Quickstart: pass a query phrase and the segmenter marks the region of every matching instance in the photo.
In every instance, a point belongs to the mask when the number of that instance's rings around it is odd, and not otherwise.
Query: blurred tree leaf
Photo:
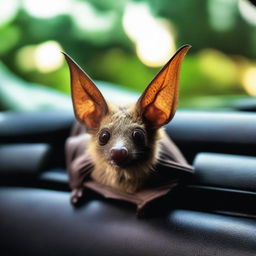
[[[8,53],[18,42],[20,38],[20,31],[18,27],[13,25],[7,25],[3,27],[0,27],[0,33],[1,37],[0,42],[0,56]]]

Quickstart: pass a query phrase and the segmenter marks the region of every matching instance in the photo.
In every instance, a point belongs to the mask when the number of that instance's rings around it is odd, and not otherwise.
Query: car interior
[[[0,250],[14,256],[21,251],[23,255],[174,255],[255,255],[256,250],[255,201],[255,181],[256,175],[255,138],[256,121],[254,113],[234,110],[219,113],[215,111],[178,111],[174,119],[166,128],[168,133],[194,167],[194,175],[188,179],[179,187],[163,198],[152,203],[150,212],[141,217],[137,217],[134,205],[118,200],[106,199],[92,191],[87,191],[82,203],[77,207],[73,207],[69,201],[70,193],[65,162],[64,145],[74,121],[73,112],[54,110],[28,113],[2,113],[0,130],[1,142],[0,152],[1,172],[1,212],[1,239]]]

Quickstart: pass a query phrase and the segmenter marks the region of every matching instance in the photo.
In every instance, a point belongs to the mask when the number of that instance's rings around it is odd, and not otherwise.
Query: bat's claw
[[[72,204],[75,205],[77,204],[83,195],[83,188],[75,188],[77,189],[73,189],[71,194],[71,198],[70,199]]]

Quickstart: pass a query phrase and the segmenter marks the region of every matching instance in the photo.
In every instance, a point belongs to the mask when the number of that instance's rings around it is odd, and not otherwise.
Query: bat
[[[170,122],[176,111],[178,103],[179,75],[183,58],[191,46],[189,45],[183,45],[174,55],[153,79],[146,88],[135,104],[131,105],[121,105],[117,106],[107,102],[92,80],[68,55],[64,53],[67,62],[69,67],[71,80],[71,90],[74,113],[77,120],[84,126],[89,137],[89,141],[84,151],[91,159],[91,178],[98,183],[102,184],[115,190],[131,194],[144,188],[148,183],[153,181],[157,174],[156,166],[162,149],[159,140],[164,137],[169,140],[163,126]],[[83,193],[83,182],[84,178],[82,173],[70,172],[70,179],[76,182],[71,182],[71,187],[72,191],[71,202],[76,204]],[[179,149],[174,149],[180,154]]]

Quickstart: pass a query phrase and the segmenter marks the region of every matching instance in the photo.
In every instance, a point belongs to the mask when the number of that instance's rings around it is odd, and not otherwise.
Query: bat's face
[[[114,108],[110,107],[94,83],[70,57],[66,56],[67,61],[71,72],[71,84],[73,105],[76,118],[86,126],[88,132],[92,134],[92,139],[87,151],[93,157],[95,167],[92,173],[92,177],[99,182],[123,190],[132,192],[139,188],[150,172],[158,151],[156,142],[159,128],[168,123],[174,115],[177,107],[178,97],[178,84],[180,67],[183,59],[190,46],[187,45],[182,47],[162,69],[147,87],[135,105],[131,108],[120,107]]]
[[[97,155],[100,155],[101,159],[105,159],[108,164],[115,168],[122,168],[129,169],[151,158],[154,150],[154,146],[156,139],[156,134],[155,130],[148,130],[146,125],[137,113],[130,109],[123,107],[110,112],[102,121],[98,130],[93,137],[94,143],[96,145]]]

